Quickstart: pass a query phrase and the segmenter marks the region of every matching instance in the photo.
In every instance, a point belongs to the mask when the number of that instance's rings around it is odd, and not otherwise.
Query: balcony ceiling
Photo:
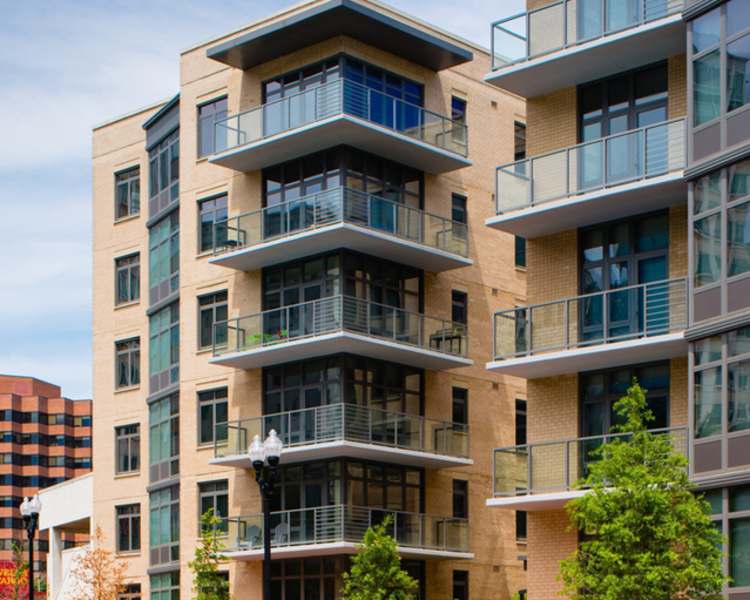
[[[353,554],[357,552],[360,543],[345,542],[329,542],[272,547],[273,557],[277,559],[310,557],[317,556],[331,556],[341,554]],[[467,552],[398,546],[398,551],[403,557],[420,558],[473,559],[475,554]],[[253,548],[252,549],[228,551],[223,553],[227,558],[246,561],[254,561],[263,560],[263,548]]]
[[[206,50],[208,57],[242,70],[250,68],[339,35],[345,35],[435,71],[452,67],[473,60],[473,54],[468,50],[370,8],[354,0],[331,0],[323,3]]]
[[[582,496],[587,492],[584,490],[569,490],[565,491],[522,495],[515,496],[490,498],[486,502],[486,506],[504,509],[529,511],[527,512],[562,510],[569,501]]]
[[[501,68],[488,74],[484,79],[489,83],[527,98],[543,95],[553,91],[599,79],[609,75],[636,68],[686,52],[686,27],[679,13],[652,22],[615,33],[584,43]]]

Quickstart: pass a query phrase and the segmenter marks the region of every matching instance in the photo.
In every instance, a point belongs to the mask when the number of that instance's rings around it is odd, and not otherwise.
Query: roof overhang
[[[208,49],[207,57],[244,70],[342,34],[433,70],[438,71],[471,61],[474,57],[472,52],[418,28],[384,14],[353,0],[330,0],[294,15]]]

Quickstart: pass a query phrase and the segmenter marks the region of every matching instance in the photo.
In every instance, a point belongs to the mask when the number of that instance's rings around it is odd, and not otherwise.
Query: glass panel
[[[750,519],[734,519],[730,521],[730,534],[729,539],[730,555],[729,559],[730,567],[731,586],[735,587],[750,586]]]
[[[696,341],[694,348],[694,356],[695,364],[699,365],[715,361],[720,360],[722,355],[722,340],[721,336],[716,336]]]
[[[694,214],[698,214],[707,210],[721,206],[721,191],[720,187],[721,179],[720,171],[712,174],[702,177],[696,181],[693,188],[694,200]]]
[[[695,60],[693,64],[694,89],[693,93],[694,125],[700,125],[719,116],[720,112],[720,52],[716,50],[699,59]]]
[[[748,103],[750,95],[750,73],[748,73],[748,60],[750,60],[750,36],[745,36],[732,42],[727,45],[727,111],[731,111]]]
[[[745,485],[743,486],[737,486],[729,488],[729,511],[734,512],[750,510],[750,486]],[[721,512],[720,510],[715,512]]]
[[[692,41],[693,53],[698,53],[720,42],[720,29],[721,9],[717,8],[692,21]]]
[[[711,509],[711,514],[722,514],[723,497],[723,493],[722,489],[712,489],[714,490],[709,490],[704,493],[704,500],[710,503]]]
[[[746,1],[740,0],[732,0],[726,3],[726,10],[727,16],[726,20],[727,38],[750,27],[750,13],[747,9],[747,5]],[[718,13],[720,9],[716,9],[712,12]]]
[[[728,276],[736,275],[750,271],[750,202],[728,209],[728,223],[727,228],[728,242],[727,255],[728,265]]]
[[[729,332],[728,337],[728,352],[730,357],[750,352],[750,327],[744,327],[739,329]]]
[[[696,288],[719,281],[721,273],[721,214],[716,214],[694,221],[694,249],[695,271],[694,276]]]
[[[728,365],[729,387],[728,414],[728,423],[729,431],[737,431],[750,429],[750,361],[742,361]]]
[[[707,437],[721,432],[721,414],[722,410],[721,395],[721,368],[717,367],[697,372],[694,375],[695,428],[695,438]]]

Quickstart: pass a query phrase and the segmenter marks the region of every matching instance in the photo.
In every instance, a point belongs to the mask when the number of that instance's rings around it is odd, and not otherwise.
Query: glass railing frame
[[[578,449],[588,442],[603,441],[605,444],[614,439],[634,435],[628,432],[613,432],[607,434],[543,441],[511,446],[497,447],[492,450],[492,460],[493,498],[512,498],[522,496],[528,496],[586,489],[580,485],[583,476],[572,481],[571,472],[570,453],[571,448]],[[560,445],[563,449],[562,468],[564,472],[563,485],[535,490],[530,484],[533,480],[533,462],[528,458],[533,455],[534,448],[547,448]],[[513,454],[526,457],[526,489],[518,488],[512,493],[502,493],[498,491],[497,458],[500,453]],[[685,425],[662,428],[650,429],[649,433],[656,435],[667,434],[674,438],[676,433],[683,437],[682,441],[686,458],[690,459],[690,450],[689,427]]]
[[[278,541],[276,533],[272,534],[272,549],[291,549],[297,546],[310,546],[334,543],[360,544],[367,528],[380,522],[375,516],[393,515],[393,522],[389,531],[396,540],[399,547],[444,552],[469,553],[469,522],[466,518],[436,516],[428,514],[344,504],[322,506],[271,512],[271,519],[282,517],[280,524],[287,523],[287,541]],[[223,554],[243,551],[262,550],[262,513],[243,516],[229,517],[225,519],[227,533],[221,536],[227,541],[223,550]],[[316,524],[319,520],[334,535],[306,537],[297,541],[292,541],[289,524],[293,515],[301,515],[306,513],[312,514],[313,522],[312,530],[317,533],[318,528]],[[399,535],[399,519],[418,523],[417,544],[405,543]],[[259,523],[254,539],[255,543],[244,546],[239,541],[239,523]],[[456,525],[465,545],[459,548],[448,545],[449,525]],[[442,528],[442,544],[431,544],[427,542],[427,529],[424,525],[435,526],[436,531]],[[233,522],[237,524],[237,536],[231,534]],[[233,537],[237,540],[235,544],[230,544]],[[362,515],[366,515],[364,519],[357,520]],[[439,530],[435,537],[441,537]]]
[[[647,18],[646,4],[652,0],[640,0],[641,9],[641,18],[622,27],[607,29],[605,24],[607,20],[606,2],[602,1],[601,16],[602,27],[600,33],[579,39],[569,40],[568,35],[569,31],[568,24],[569,13],[576,15],[578,0],[559,0],[530,10],[520,12],[493,22],[490,26],[491,38],[491,69],[493,73],[507,67],[524,63],[539,57],[570,48],[636,28],[655,21],[666,18],[679,13],[683,10],[684,0],[666,0],[666,12],[651,18]],[[561,45],[551,47],[537,53],[531,54],[530,20],[535,14],[553,10],[561,6],[562,18],[560,22],[563,41]],[[501,60],[502,55],[496,51],[496,29],[503,34],[522,41],[525,45],[526,50],[525,55],[517,59]],[[521,18],[524,18],[525,34],[514,31],[505,26]],[[576,5],[573,11],[568,10],[571,4]]]
[[[518,358],[535,356],[550,352],[578,349],[636,339],[642,339],[686,329],[690,295],[687,277],[676,277],[652,282],[637,284],[535,304],[495,312],[493,316],[493,359],[497,361]],[[643,316],[644,331],[632,332],[616,336],[609,336],[609,315],[607,298],[617,294],[639,292],[650,287],[667,286],[667,295],[673,285],[682,286],[682,291],[677,290],[682,298],[681,304],[667,303],[667,309],[682,306],[684,320],[672,327],[671,321],[667,330],[661,329],[650,333],[646,332],[648,323],[647,292],[643,292],[645,310]],[[571,305],[599,296],[603,297],[602,306],[602,337],[597,339],[581,340],[571,345],[569,315]],[[533,310],[554,305],[563,305],[563,317],[561,325],[563,343],[558,345],[533,349]],[[525,351],[517,351],[511,355],[499,355],[497,351],[498,329],[498,318],[513,318],[516,323],[516,318],[507,316],[522,311],[527,315],[525,322]],[[579,320],[577,332],[581,331]],[[631,307],[629,316],[633,316]]]
[[[388,235],[437,250],[467,258],[469,253],[468,234],[468,224],[460,222],[372,194],[344,186],[339,186],[253,211],[249,211],[212,223],[212,252],[214,256],[245,249],[312,231],[324,227],[341,224],[351,224],[382,234]],[[379,227],[370,223],[372,216],[371,206],[373,201],[389,206],[395,211],[403,211],[410,216],[416,215],[418,230],[416,238],[403,234],[399,227],[391,228]],[[425,238],[426,229],[425,222],[430,218],[446,225],[436,234],[451,234],[456,243],[463,242],[463,249],[459,251],[428,243]],[[313,200],[313,222],[307,226],[293,229],[289,221],[293,206],[302,204]],[[285,231],[278,234],[266,235],[265,229],[266,215],[277,212],[286,216]],[[352,196],[365,198],[367,204],[365,214],[368,222],[364,223],[353,218],[347,208]],[[257,215],[262,230],[258,241],[248,243],[247,231],[241,227],[241,221]],[[335,206],[338,211],[334,217],[318,221],[318,211],[314,209],[322,201]],[[230,238],[229,233],[223,236],[219,235],[223,227],[226,232],[233,232],[237,243],[229,243]],[[222,244],[221,237],[226,238]]]
[[[366,443],[378,446],[427,453],[433,455],[464,459],[469,459],[470,435],[468,424],[457,423],[373,407],[367,407],[345,402],[339,402],[331,404],[297,410],[280,412],[215,424],[215,433],[221,428],[228,430],[226,439],[220,439],[218,435],[214,435],[214,458],[218,459],[245,454],[249,442],[248,427],[241,424],[251,422],[260,422],[261,439],[266,437],[267,422],[277,419],[286,419],[288,423],[300,415],[313,414],[317,426],[319,413],[340,411],[340,415],[333,415],[341,420],[339,429],[332,435],[314,435],[312,440],[307,439],[296,442],[285,439],[285,430],[277,432],[284,442],[284,448],[300,448],[338,441],[348,441],[356,443]],[[467,451],[461,454],[451,453],[449,447],[442,450],[429,448],[425,441],[425,435],[432,431],[431,424],[438,426],[434,431],[442,430],[459,435],[465,436],[464,446]],[[418,447],[398,443],[399,432],[398,425],[405,420],[419,422],[419,443]],[[369,435],[364,440],[359,436],[353,435],[347,425],[347,419],[355,419],[359,416],[348,417],[352,410],[362,414],[367,413]],[[373,435],[373,415],[382,415],[382,419],[377,421],[376,426],[393,422],[395,428],[392,442],[384,441]],[[238,434],[239,446],[236,453],[228,452],[222,455],[220,448],[229,447],[229,432],[233,429],[246,432],[244,436]],[[288,425],[286,431],[293,431],[292,426]],[[303,422],[304,416],[298,420]]]
[[[346,78],[341,77],[333,81],[274,100],[228,116],[214,123],[212,133],[214,141],[214,156],[285,133],[290,133],[305,126],[337,116],[351,116],[362,119],[371,124],[385,128],[465,158],[468,157],[468,128],[466,124],[416,104],[412,103]],[[234,121],[239,122],[243,117],[258,111],[267,111],[273,107],[288,104],[287,114],[291,112],[292,101],[311,93],[315,98],[316,116],[300,124],[268,133],[264,132],[256,138],[240,141],[241,128],[227,125]],[[373,93],[388,99],[393,105],[393,125],[385,124],[347,109],[345,86],[366,93],[367,102],[365,109],[368,117],[371,113]],[[424,133],[429,124],[426,116],[437,119],[442,125],[439,137],[446,139],[449,135],[455,144],[464,150],[460,152],[451,149],[448,144],[433,144],[427,140]],[[419,123],[413,128],[400,129],[394,125],[397,121],[396,106],[403,106],[417,111],[419,115]],[[338,102],[338,107],[317,116],[318,100],[320,95],[336,87],[340,88]],[[237,142],[220,149],[218,132],[220,128],[237,133]],[[415,129],[422,132],[416,137],[408,134]],[[459,132],[458,137],[453,134]]]
[[[435,317],[355,297],[341,294],[263,311],[249,315],[232,318],[214,323],[214,341],[212,347],[213,358],[219,358],[225,354],[238,353],[300,340],[341,332],[348,332],[369,337],[375,340],[391,341],[404,346],[417,348],[459,358],[466,358],[468,353],[468,325],[439,317]],[[238,325],[242,320],[251,319],[282,312],[286,315],[284,322],[291,323],[290,311],[311,307],[312,316],[309,321],[315,326],[316,320],[316,307],[328,305],[336,312],[332,321],[326,321],[330,325],[299,335],[290,335],[288,329],[285,335],[267,338],[267,333],[258,334],[261,343],[248,347],[239,347],[239,331],[245,331]],[[412,343],[399,338],[396,327],[393,327],[393,336],[383,336],[373,332],[373,318],[370,311],[371,307],[378,307],[384,314],[391,313],[394,324],[401,315],[416,319],[417,327],[416,336],[420,343]],[[365,319],[366,331],[361,330],[346,322],[345,310],[350,302],[356,307],[366,306],[367,310]],[[425,321],[433,321],[442,325],[438,330],[441,336],[435,339],[435,333],[425,332]],[[237,347],[230,348],[229,339],[229,331],[237,331]],[[454,352],[444,349],[450,340],[450,348],[457,339],[459,343],[459,352]],[[216,339],[226,339],[227,343],[217,343]],[[322,308],[318,308],[318,315],[325,314]],[[438,341],[436,349],[430,344]]]
[[[501,165],[495,168],[495,211],[497,215],[505,215],[555,201],[601,190],[607,190],[640,181],[644,181],[684,169],[687,164],[687,129],[685,117],[678,117],[658,123],[628,130],[615,134]],[[681,167],[673,169],[668,165],[666,170],[651,174],[647,173],[648,133],[663,127],[668,133],[670,126],[682,123],[680,138],[682,142],[682,156]],[[642,172],[631,177],[619,178],[615,181],[608,182],[608,148],[615,140],[637,135],[643,141],[639,145],[639,158]],[[541,200],[536,200],[534,196],[534,162],[565,153],[565,187],[559,195]],[[571,154],[601,144],[601,184],[581,187],[575,190],[571,189]],[[500,173],[511,174],[528,181],[528,191],[525,204],[519,205],[506,210],[502,209],[503,197],[500,182]],[[516,167],[528,164],[528,172]],[[667,158],[669,158],[669,146],[667,146]]]

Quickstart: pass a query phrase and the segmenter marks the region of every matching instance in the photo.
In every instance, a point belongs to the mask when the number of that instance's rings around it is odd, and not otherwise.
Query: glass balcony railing
[[[344,331],[428,350],[464,357],[467,351],[467,329],[466,325],[348,296],[333,296],[288,306],[221,322],[215,324],[213,353],[216,358],[225,354],[253,350],[295,340]]]
[[[458,552],[469,552],[469,528],[467,519],[429,516],[424,514],[403,512],[347,505],[333,505],[271,513],[271,539],[273,548],[290,548],[297,546],[348,542],[354,544],[360,543],[368,527],[379,524],[388,515],[392,515],[393,521],[388,531],[402,548]],[[263,541],[263,515],[259,514],[250,516],[229,518],[227,525],[227,537],[225,551],[231,552],[261,550]]]
[[[509,65],[521,62],[638,26],[682,11],[684,0],[560,0],[536,9],[511,16],[491,24],[492,67],[493,71]]]
[[[466,224],[457,222],[378,196],[343,187],[313,193],[301,198],[240,215],[214,224],[214,254],[245,248],[299,233],[341,223],[347,223],[385,233],[432,248],[468,257],[468,236]]]
[[[246,454],[248,446],[256,434],[263,440],[271,429],[276,430],[286,447],[301,447],[338,441],[348,441],[463,458],[468,457],[469,447],[468,425],[443,421],[344,403],[338,403],[317,407],[280,413],[217,425],[217,433],[222,435],[216,438],[214,453],[216,458]]]
[[[603,444],[615,439],[624,437],[630,434],[609,434],[559,441],[545,442],[500,448],[493,450],[493,491],[495,497],[512,497],[522,495],[549,493],[568,491],[576,488],[579,481],[587,475],[589,466],[596,458],[593,452]],[[669,435],[675,450],[687,457],[688,453],[688,432],[686,426],[669,429],[654,429],[652,433]]]
[[[425,143],[466,157],[468,153],[468,131],[465,124],[376,90],[346,79],[339,79],[249,110],[216,122],[214,132],[216,154],[248,144],[338,115],[349,115],[392,130]]]
[[[496,169],[496,214],[508,213],[559,199],[647,179],[684,169],[686,162],[686,130],[684,117],[669,121],[625,132],[501,166]]]
[[[496,313],[494,320],[494,354],[496,360],[535,355],[546,352],[577,348],[660,335],[685,329],[687,322],[687,278],[679,278],[618,288],[547,303],[517,308]]]

